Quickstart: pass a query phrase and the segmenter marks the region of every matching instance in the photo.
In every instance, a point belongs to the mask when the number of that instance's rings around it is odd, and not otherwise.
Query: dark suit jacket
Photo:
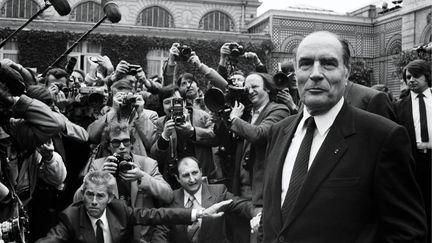
[[[411,142],[414,157],[417,158],[418,156],[418,152],[416,143],[415,130],[413,119],[411,93],[408,94],[408,95],[402,98],[402,99],[395,103],[395,111],[398,122],[406,128],[408,132]]]
[[[138,224],[146,225],[179,223],[178,224],[191,224],[191,209],[167,209],[163,208],[155,209],[133,209],[129,208],[120,200],[114,199],[106,208],[106,213],[112,239],[112,243],[117,243],[132,242],[133,230],[133,225]],[[61,213],[59,217],[59,223],[55,227],[51,229],[46,237],[38,240],[37,242],[44,243],[66,242],[75,243],[96,243],[95,233],[89,218],[81,201],[70,206]]]
[[[262,206],[263,187],[265,163],[266,135],[272,125],[280,121],[291,114],[285,105],[269,102],[260,113],[256,121],[252,124],[241,119],[234,119],[231,126],[231,130],[244,139],[244,142],[238,144],[237,146],[235,166],[234,170],[232,190],[234,194],[239,195],[240,189],[240,168],[247,155],[249,157],[248,164],[252,189],[252,201],[255,206]]]
[[[350,106],[345,103],[342,108],[317,154],[309,170],[291,214],[288,218],[281,218],[281,181],[283,164],[294,133],[302,115],[291,116],[272,127],[268,135],[267,166],[264,191],[264,203],[262,223],[263,243],[279,242],[336,243],[359,242],[363,243],[416,242],[425,242],[426,223],[424,210],[419,190],[413,175],[413,161],[407,133],[404,128],[385,118]]]
[[[229,214],[233,213],[246,218],[251,219],[255,214],[253,205],[250,201],[236,197],[228,191],[224,185],[219,184],[209,185],[203,182],[202,187],[202,207],[207,208],[214,204],[226,200],[231,199],[235,200],[225,209],[225,213]],[[227,238],[225,228],[225,216],[217,218],[206,218],[202,219],[200,231],[198,237],[198,242],[207,243],[218,243],[227,242]],[[173,225],[169,227],[169,238],[171,243],[189,243],[190,241],[187,236],[187,226],[183,225]],[[184,192],[183,187],[174,191],[174,202],[169,206],[175,208],[184,208]]]
[[[347,103],[353,106],[382,116],[394,121],[396,121],[395,115],[391,101],[385,93],[373,89],[359,84],[348,81],[344,96]]]
[[[211,178],[215,172],[215,166],[213,162],[212,147],[215,144],[214,139],[215,135],[213,131],[213,123],[210,119],[210,116],[207,112],[197,109],[192,108],[192,118],[191,122],[195,130],[195,137],[192,141],[194,147],[195,157],[200,161],[203,174]],[[161,144],[169,142],[164,142],[164,139],[161,137],[167,117],[163,116],[158,119],[156,123],[157,130],[156,131],[158,138],[151,148],[151,157],[158,161],[159,165],[164,176],[167,174],[167,165],[170,158],[170,149],[169,145],[162,147]],[[172,136],[176,147],[177,147],[177,134],[175,131]],[[179,151],[181,148],[177,148]]]

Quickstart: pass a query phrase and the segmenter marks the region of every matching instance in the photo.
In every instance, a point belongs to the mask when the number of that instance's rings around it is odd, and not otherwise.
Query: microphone
[[[111,0],[102,0],[101,4],[103,5],[103,10],[107,17],[112,23],[116,23],[120,21],[121,19],[121,14],[119,10],[118,5]]]
[[[71,11],[71,8],[67,0],[49,0],[49,1],[55,9],[59,14],[59,15],[64,16],[68,15]]]
[[[75,57],[71,57],[68,62],[65,68],[66,72],[70,75],[71,75],[77,62],[77,59]]]

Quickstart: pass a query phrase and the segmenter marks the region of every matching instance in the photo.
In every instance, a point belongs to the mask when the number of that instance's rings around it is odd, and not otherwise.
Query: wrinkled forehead
[[[86,187],[85,192],[90,192],[96,194],[104,194],[108,195],[108,187],[105,185],[99,185],[89,182],[88,184],[87,182],[85,189]]]
[[[330,33],[322,32],[314,33],[308,36],[302,40],[297,49],[296,58],[296,63],[302,58],[308,58],[312,56],[316,56],[333,57],[342,60],[343,56],[343,49],[342,45],[338,39],[336,35]]]

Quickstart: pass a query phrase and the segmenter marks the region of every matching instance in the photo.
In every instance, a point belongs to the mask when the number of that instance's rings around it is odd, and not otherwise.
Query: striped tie
[[[308,169],[309,157],[315,129],[316,126],[313,117],[309,117],[306,121],[307,128],[306,133],[301,143],[294,165],[289,184],[289,187],[283,204],[281,210],[282,218],[287,218],[289,215],[297,199],[298,195],[303,183],[307,173]]]

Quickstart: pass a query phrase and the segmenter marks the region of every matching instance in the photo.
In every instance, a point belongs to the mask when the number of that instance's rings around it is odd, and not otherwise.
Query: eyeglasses
[[[113,140],[109,142],[111,143],[113,147],[120,147],[120,144],[123,144],[125,146],[129,146],[131,144],[131,140],[129,139],[126,139],[122,140]]]

